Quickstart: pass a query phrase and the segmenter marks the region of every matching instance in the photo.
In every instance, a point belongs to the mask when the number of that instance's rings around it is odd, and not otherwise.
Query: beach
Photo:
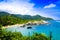
[[[48,22],[43,20],[41,21],[40,21],[28,22],[24,24],[17,24],[5,26],[2,27],[2,29],[14,27],[17,26],[15,27],[19,26],[17,27],[23,27],[23,26],[28,24],[31,25],[39,25],[44,24],[48,24]]]

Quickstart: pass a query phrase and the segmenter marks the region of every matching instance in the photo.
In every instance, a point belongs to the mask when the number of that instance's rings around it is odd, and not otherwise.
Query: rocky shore
[[[34,22],[31,21],[27,22],[27,23],[22,25],[21,27],[27,27],[28,25],[28,27],[33,25],[37,25],[48,24],[48,22],[43,20],[39,21],[32,21]]]

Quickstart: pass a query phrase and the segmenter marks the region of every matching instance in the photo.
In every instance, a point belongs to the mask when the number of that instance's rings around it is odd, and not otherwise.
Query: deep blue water
[[[30,31],[30,35],[33,35],[34,32],[39,33],[43,33],[49,36],[50,32],[52,32],[52,40],[60,40],[60,21],[56,21],[55,21],[52,20],[47,22],[51,22],[49,24],[37,25],[32,26],[32,29],[29,29],[25,28],[27,27],[23,28],[17,26],[17,27],[8,28],[8,30],[13,31],[17,31],[22,33],[23,35],[28,36]]]

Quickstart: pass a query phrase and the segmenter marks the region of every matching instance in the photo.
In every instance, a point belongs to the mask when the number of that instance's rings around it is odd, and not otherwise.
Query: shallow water
[[[52,40],[60,40],[60,22],[59,21],[55,21],[51,20],[52,21],[47,21],[51,23],[49,24],[38,25],[34,25],[33,24],[32,29],[28,29],[25,27],[26,28],[18,27],[19,26],[15,27],[9,28],[6,30],[13,31],[17,31],[22,33],[23,35],[28,36],[30,32],[30,35],[33,35],[34,32],[39,33],[43,33],[49,36],[50,32],[52,32]]]

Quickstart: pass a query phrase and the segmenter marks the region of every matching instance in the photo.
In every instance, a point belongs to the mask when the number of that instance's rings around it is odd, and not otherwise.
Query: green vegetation
[[[6,31],[4,28],[4,30],[0,28],[0,40],[49,40],[49,37],[46,36],[42,34],[39,34],[35,33],[34,35],[30,36],[23,36],[20,32],[16,32]],[[0,27],[1,27],[1,26],[0,25]]]
[[[20,15],[10,14],[7,12],[0,12],[0,25],[4,26],[17,24],[27,23],[28,21],[41,20],[53,20],[50,18],[46,18],[39,15],[32,16],[28,15]]]
[[[43,17],[39,15],[32,16],[28,15],[21,15],[17,14],[16,16],[23,19],[28,20],[54,20],[51,18]]]
[[[25,20],[14,15],[3,12],[0,12],[1,16],[0,14],[0,24],[3,26],[11,25],[16,24],[20,24],[28,22],[28,20]]]

